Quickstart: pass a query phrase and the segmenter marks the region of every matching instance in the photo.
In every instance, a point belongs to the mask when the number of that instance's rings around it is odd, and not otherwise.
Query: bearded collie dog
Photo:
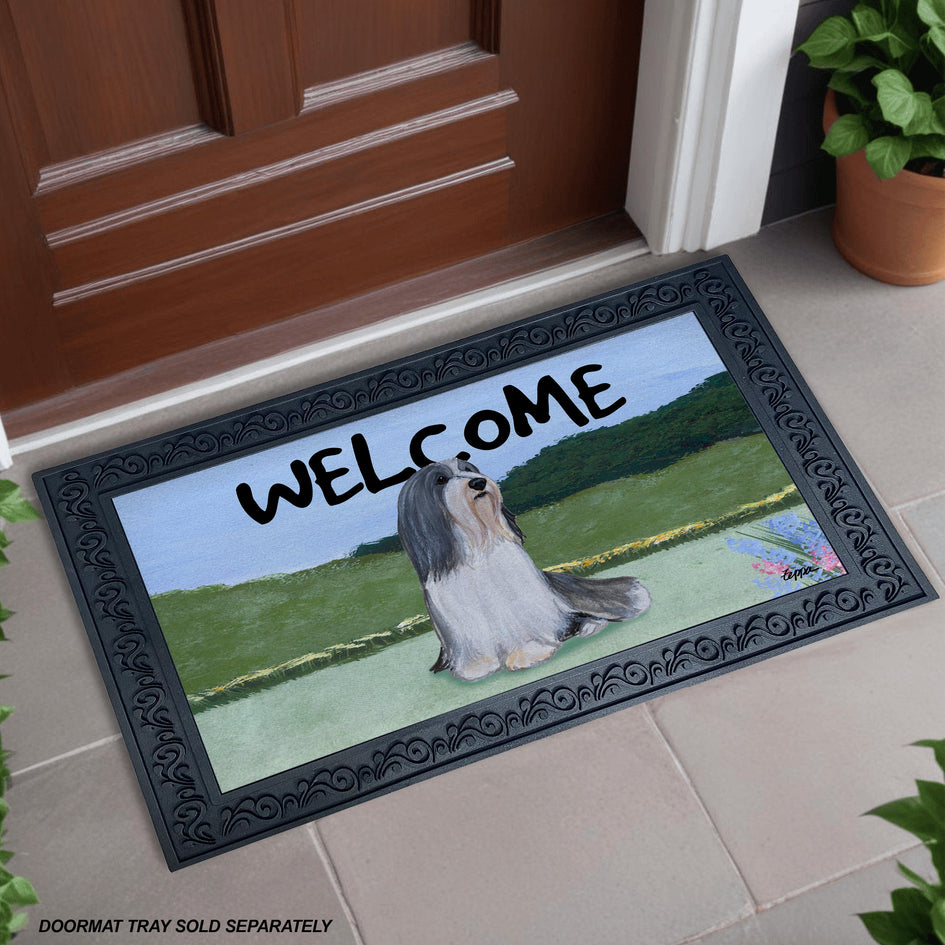
[[[541,664],[551,658],[567,638],[591,636],[611,621],[626,621],[643,613],[651,604],[646,588],[633,577],[591,579],[539,570],[524,549],[524,535],[511,512],[504,506],[498,486],[469,462],[459,457],[421,467],[403,486],[398,499],[398,533],[406,553],[417,572],[432,623],[441,644],[440,656],[431,668],[434,673],[448,669],[454,677],[472,682],[504,668],[515,671]]]

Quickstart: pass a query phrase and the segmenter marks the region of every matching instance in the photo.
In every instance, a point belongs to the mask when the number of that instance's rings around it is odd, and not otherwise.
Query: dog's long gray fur
[[[630,620],[649,608],[650,596],[641,583],[632,577],[595,579],[538,570],[523,548],[524,536],[513,514],[503,505],[498,486],[469,462],[456,458],[423,467],[404,484],[398,500],[398,532],[406,553],[418,575],[431,619],[441,644],[440,656],[431,668],[435,673],[448,668],[455,677],[472,681],[502,669],[522,669],[548,660],[566,639],[594,634],[609,622]]]

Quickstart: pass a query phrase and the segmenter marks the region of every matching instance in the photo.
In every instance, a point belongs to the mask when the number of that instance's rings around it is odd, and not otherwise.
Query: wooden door
[[[0,0],[0,195],[0,276],[4,284],[0,410],[8,412],[146,366],[165,358],[616,210],[623,203],[643,3],[627,0],[104,0]],[[314,331],[325,336],[352,326],[325,319]]]

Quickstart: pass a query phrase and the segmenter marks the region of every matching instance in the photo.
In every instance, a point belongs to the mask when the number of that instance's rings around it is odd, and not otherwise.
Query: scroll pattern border
[[[723,261],[714,261],[645,285],[523,323],[244,413],[89,461],[46,480],[105,655],[181,862],[288,822],[339,807],[441,764],[454,762],[575,717],[663,688],[832,626],[885,609],[918,588],[870,512],[865,497],[754,317],[752,305],[733,284]],[[416,397],[611,331],[697,305],[705,306],[740,361],[758,399],[774,420],[867,578],[857,588],[825,589],[747,617],[724,632],[711,631],[659,641],[640,652],[659,655],[614,662],[559,685],[538,688],[478,712],[458,712],[414,727],[411,736],[365,752],[351,751],[347,762],[331,767],[314,765],[310,776],[281,779],[281,790],[252,792],[218,808],[211,801],[188,750],[188,744],[125,576],[120,572],[104,520],[102,494],[140,484],[159,474],[183,472],[203,462],[254,448]]]

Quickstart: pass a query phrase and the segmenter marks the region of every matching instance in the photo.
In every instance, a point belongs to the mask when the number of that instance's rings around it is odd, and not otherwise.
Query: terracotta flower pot
[[[902,285],[929,284],[945,278],[945,178],[933,177],[904,170],[891,179],[880,180],[868,164],[864,151],[837,159],[837,201],[833,227],[833,240],[841,253],[857,270],[884,282]],[[839,116],[834,93],[830,89],[825,102],[823,121],[825,134]]]

